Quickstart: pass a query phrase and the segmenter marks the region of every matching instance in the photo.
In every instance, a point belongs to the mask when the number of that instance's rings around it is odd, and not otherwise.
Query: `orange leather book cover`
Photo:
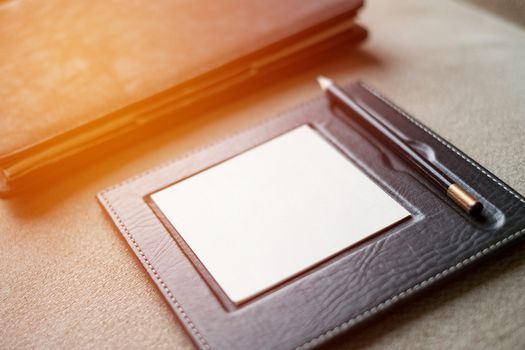
[[[0,192],[9,192],[19,179],[30,176],[37,170],[105,141],[158,117],[175,113],[180,106],[189,105],[254,76],[275,64],[353,27],[352,19],[363,1],[357,0],[302,1],[298,0],[282,1],[255,0],[248,2],[237,0],[211,1],[207,0],[185,1],[76,1],[52,0],[43,2],[23,1],[8,1],[0,3],[0,73],[2,77],[0,113]]]

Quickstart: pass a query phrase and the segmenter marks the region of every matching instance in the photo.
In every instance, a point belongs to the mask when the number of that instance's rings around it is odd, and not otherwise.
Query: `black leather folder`
[[[203,349],[302,349],[313,348],[411,296],[431,287],[498,250],[519,240],[525,233],[525,199],[496,177],[445,140],[366,85],[357,82],[346,86],[346,91],[362,106],[372,112],[400,134],[419,152],[429,157],[443,171],[482,201],[484,212],[479,218],[468,216],[424,177],[380,142],[363,126],[350,120],[322,96],[252,128],[139,175],[100,193],[98,199],[188,332],[197,347]],[[202,274],[192,262],[185,247],[177,242],[175,233],[147,201],[149,194],[304,124],[308,124],[317,129],[366,174],[410,212],[410,218],[359,244],[348,249],[242,305],[230,304],[217,290],[213,280]]]

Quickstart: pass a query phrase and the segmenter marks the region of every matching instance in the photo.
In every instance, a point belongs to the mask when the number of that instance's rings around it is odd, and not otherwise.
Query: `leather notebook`
[[[364,38],[367,33],[353,22],[363,0],[293,1],[256,0],[248,2],[236,0],[219,1],[140,1],[134,2],[104,1],[84,2],[53,0],[40,4],[17,2],[0,7],[0,47],[3,53],[0,68],[2,79],[0,90],[2,121],[0,127],[0,195],[11,193],[64,169],[66,160],[79,161],[95,160],[108,151],[99,145],[118,139],[124,144],[134,130],[144,130],[154,122],[166,124],[192,116],[192,106],[207,107],[213,97],[221,97],[220,102],[226,102],[225,95],[238,94],[254,88],[261,78],[281,68],[309,62],[335,48],[348,47]],[[149,135],[146,131],[140,131],[138,139]],[[114,147],[123,147],[116,140]]]
[[[380,143],[368,129],[334,107],[322,96],[265,122],[146,172],[99,193],[98,200],[157,286],[197,347],[203,349],[305,349],[317,346],[379,313],[457,273],[503,247],[516,242],[525,234],[525,199],[496,177],[459,150],[375,91],[362,83],[357,82],[346,85],[345,90],[360,105],[395,130],[420,153],[424,154],[453,179],[480,199],[484,207],[482,216],[474,218],[465,213],[395,153]],[[178,225],[174,225],[152,201],[153,194],[244,154],[305,125],[314,129],[339,150],[342,155],[410,214],[407,218],[339,251],[335,254],[241,303],[232,302],[193,249],[182,236]],[[337,227],[326,225],[327,237]],[[206,220],[206,212],[202,211],[202,220]]]

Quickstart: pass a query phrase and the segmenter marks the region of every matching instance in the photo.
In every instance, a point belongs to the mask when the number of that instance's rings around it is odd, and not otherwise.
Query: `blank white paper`
[[[411,214],[380,188],[316,131],[304,125],[229,160],[153,194],[152,199],[230,299],[238,304],[299,273]]]

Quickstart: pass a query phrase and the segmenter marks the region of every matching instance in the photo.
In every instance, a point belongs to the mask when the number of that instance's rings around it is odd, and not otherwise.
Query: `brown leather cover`
[[[4,169],[4,180],[24,176],[35,168],[101,142],[117,133],[140,126],[152,116],[174,113],[167,105],[174,99],[181,99],[180,104],[188,106],[203,96],[193,96],[203,90],[209,97],[227,79],[229,85],[254,75],[279,61],[274,54],[286,55],[282,51],[293,41],[301,40],[351,19],[363,0],[291,1],[256,0],[248,2],[237,0],[215,1],[74,1],[52,0],[37,4],[29,2],[7,2],[0,7],[0,47],[3,53],[0,62],[1,87],[0,167]],[[110,128],[93,140],[88,138],[91,132],[101,129]],[[35,160],[35,152],[45,158]],[[61,140],[60,148],[56,148],[57,140]],[[337,36],[336,31],[325,35]]]
[[[323,97],[307,102],[293,110],[228,138],[132,178],[100,193],[98,199],[186,329],[196,345],[203,349],[304,349],[314,347],[372,317],[380,312],[458,272],[504,246],[525,236],[525,199],[456,148],[370,88],[360,83],[352,83],[345,89],[362,106],[401,134],[407,142],[430,159],[457,182],[481,199],[485,210],[479,219],[468,216],[422,175],[380,142],[368,129],[334,107]],[[379,185],[411,212],[411,218],[354,247],[348,249],[323,263],[240,306],[233,305],[219,293],[214,281],[193,265],[184,246],[177,242],[177,235],[148,202],[148,195],[183,178],[187,177],[305,123],[310,123]]]

